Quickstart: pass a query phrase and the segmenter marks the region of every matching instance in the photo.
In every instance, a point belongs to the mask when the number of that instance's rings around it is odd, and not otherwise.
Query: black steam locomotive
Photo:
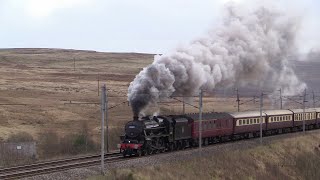
[[[190,141],[183,141],[186,139],[191,139],[192,125],[192,119],[186,116],[182,115],[172,115],[168,116],[157,116],[145,117],[140,120],[138,118],[134,118],[134,120],[127,123],[125,127],[125,134],[122,138],[122,142],[119,147],[124,156],[138,155],[138,156],[151,154],[165,151],[166,150],[180,149],[186,147],[190,145]]]

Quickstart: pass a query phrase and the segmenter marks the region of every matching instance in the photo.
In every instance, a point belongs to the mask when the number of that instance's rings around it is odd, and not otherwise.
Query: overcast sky
[[[89,50],[121,52],[137,52],[164,53],[171,50],[180,45],[185,45],[190,41],[204,34],[209,30],[214,29],[223,15],[222,10],[225,3],[231,0],[0,0],[0,48],[31,47],[39,47],[81,49]],[[278,0],[273,4],[278,8],[289,13],[296,14],[302,17],[301,33],[299,35],[299,48],[304,52],[313,47],[319,47],[320,38],[319,34],[320,26],[320,1],[316,0]],[[251,0],[232,0],[236,3],[248,6],[250,6],[257,1]]]

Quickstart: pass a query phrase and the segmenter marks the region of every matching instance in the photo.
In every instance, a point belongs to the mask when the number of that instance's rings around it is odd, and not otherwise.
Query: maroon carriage
[[[294,114],[293,119],[294,119],[294,123],[293,126],[297,128],[302,129],[303,127],[303,121],[305,120],[306,129],[311,129],[317,122],[317,113],[315,109],[311,109],[305,109],[305,113],[303,116],[303,109],[291,109],[290,112],[291,110]]]
[[[230,113],[230,114],[233,118],[234,133],[234,137],[235,139],[242,138],[242,136],[249,137],[257,136],[259,135],[260,127],[260,112],[258,111],[249,111],[245,112],[238,112]],[[266,129],[266,123],[265,118],[266,120],[266,114],[264,113],[262,113],[262,128],[264,132]]]
[[[293,127],[293,112],[289,110],[267,110],[263,112],[267,115],[267,130],[271,133],[282,133],[282,131],[290,132],[289,131],[291,130],[289,129]]]
[[[233,132],[233,120],[232,116],[228,113],[225,113],[214,112],[210,113],[203,113],[202,116],[202,136],[204,144],[221,140],[221,138],[223,138],[231,136]],[[187,116],[191,117],[194,120],[192,128],[192,137],[197,143],[199,136],[199,114],[191,114]]]

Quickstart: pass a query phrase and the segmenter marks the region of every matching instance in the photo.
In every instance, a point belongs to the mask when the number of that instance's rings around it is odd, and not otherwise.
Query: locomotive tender
[[[192,114],[144,117],[140,120],[135,116],[134,120],[127,123],[125,127],[125,135],[121,137],[122,143],[118,146],[124,157],[134,155],[139,156],[168,151],[183,149],[187,147],[198,146],[199,140],[199,113]],[[206,145],[219,142],[257,137],[260,135],[260,111],[248,111],[246,112],[240,112],[228,113],[222,112],[202,113],[202,144]],[[300,109],[276,110],[267,110],[262,112],[262,123],[263,135],[271,135],[297,131],[301,131],[303,127],[303,119],[305,119],[305,126],[306,130],[320,128],[320,108],[305,109],[305,113]]]

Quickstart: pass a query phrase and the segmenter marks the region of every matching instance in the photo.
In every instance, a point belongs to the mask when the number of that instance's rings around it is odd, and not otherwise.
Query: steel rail
[[[43,167],[36,166],[31,169],[21,169],[18,171],[8,172],[1,174],[0,175],[0,179],[5,179],[3,180],[11,179],[15,179],[27,177],[44,174],[61,171],[76,168],[86,167],[99,164],[100,160],[100,155],[99,158],[92,160],[83,161],[79,162],[75,162],[63,164],[51,164],[51,166]],[[120,154],[116,154],[118,155],[114,157],[107,157],[104,159],[109,161],[107,162],[114,162],[119,160],[123,158]]]
[[[10,167],[6,168],[0,169],[0,175],[4,173],[15,171],[19,171],[23,169],[25,170],[32,169],[39,167],[49,166],[51,165],[58,164],[62,164],[70,162],[87,160],[89,159],[100,158],[100,155],[87,155],[89,156],[84,156],[71,158],[54,160],[50,161],[41,162],[32,164],[17,166]],[[105,158],[119,155],[120,153],[116,152],[118,153],[106,153],[105,156],[104,154]]]

